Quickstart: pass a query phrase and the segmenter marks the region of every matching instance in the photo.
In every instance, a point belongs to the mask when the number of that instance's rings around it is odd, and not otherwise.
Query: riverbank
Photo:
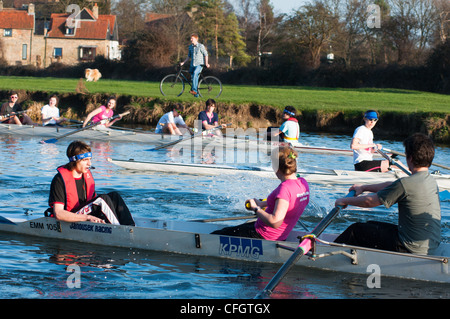
[[[362,115],[366,109],[374,109],[380,112],[380,120],[374,130],[377,139],[388,138],[402,139],[416,131],[431,135],[435,142],[450,145],[450,96],[429,93],[399,90],[359,89],[360,90],[309,88],[268,87],[242,87],[226,86],[223,95],[217,101],[221,122],[233,123],[233,127],[246,129],[250,127],[256,129],[282,125],[281,114],[284,106],[291,104],[299,110],[297,116],[303,132],[323,132],[351,134],[362,121]],[[56,93],[60,98],[60,107],[62,115],[72,119],[83,120],[90,111],[104,103],[113,91],[118,101],[118,112],[126,110],[131,112],[121,123],[129,125],[144,125],[155,126],[161,116],[170,109],[172,103],[182,103],[187,108],[183,116],[187,124],[192,125],[199,112],[204,109],[204,100],[195,99],[187,93],[175,100],[159,97],[151,83],[142,83],[152,90],[146,90],[146,95],[127,94],[125,89],[113,86],[124,82],[117,81],[114,83],[106,82],[100,87],[98,83],[88,83],[82,82],[90,93],[74,93],[67,82],[61,83],[61,91],[52,84],[53,92],[38,90],[30,90],[19,89],[19,100],[25,107],[30,109],[30,114],[36,122],[39,118],[40,108],[47,103],[50,95]],[[10,90],[3,89],[0,93],[0,100],[6,100]],[[72,80],[74,84],[78,87],[81,81]]]

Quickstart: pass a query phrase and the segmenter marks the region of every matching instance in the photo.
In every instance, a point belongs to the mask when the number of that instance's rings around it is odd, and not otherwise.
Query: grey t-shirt
[[[434,253],[435,249],[437,249],[441,240],[441,213],[439,195],[439,190],[436,182],[427,170],[426,172],[418,172],[412,175],[398,180],[379,192],[377,194],[381,202],[388,208],[397,203],[399,212],[398,223],[399,239],[405,246],[409,250],[413,253],[425,255]]]

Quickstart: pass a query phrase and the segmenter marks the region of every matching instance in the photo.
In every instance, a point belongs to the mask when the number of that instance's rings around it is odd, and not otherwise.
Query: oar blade
[[[59,140],[55,138],[50,138],[52,139],[45,140],[41,140],[40,143],[43,144],[50,144],[55,143]]]

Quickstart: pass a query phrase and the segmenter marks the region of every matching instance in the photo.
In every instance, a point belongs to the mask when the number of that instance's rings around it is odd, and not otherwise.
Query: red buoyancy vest
[[[79,206],[79,199],[75,181],[73,177],[72,172],[63,166],[62,166],[57,169],[61,175],[63,179],[65,187],[66,195],[66,199],[65,208],[67,211],[71,211]],[[86,196],[88,201],[92,200],[95,196],[95,183],[93,178],[91,172],[88,171],[87,173],[83,174],[86,185]]]

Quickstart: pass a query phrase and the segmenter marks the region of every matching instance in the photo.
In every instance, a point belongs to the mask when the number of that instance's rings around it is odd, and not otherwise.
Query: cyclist
[[[209,68],[210,66],[208,62],[208,53],[204,45],[198,42],[198,34],[192,34],[190,39],[191,43],[189,50],[188,57],[182,62],[179,64],[182,66],[191,58],[190,70],[192,81],[192,87],[190,93],[194,95],[195,97],[199,97],[198,90],[199,76],[203,68],[203,65]]]

